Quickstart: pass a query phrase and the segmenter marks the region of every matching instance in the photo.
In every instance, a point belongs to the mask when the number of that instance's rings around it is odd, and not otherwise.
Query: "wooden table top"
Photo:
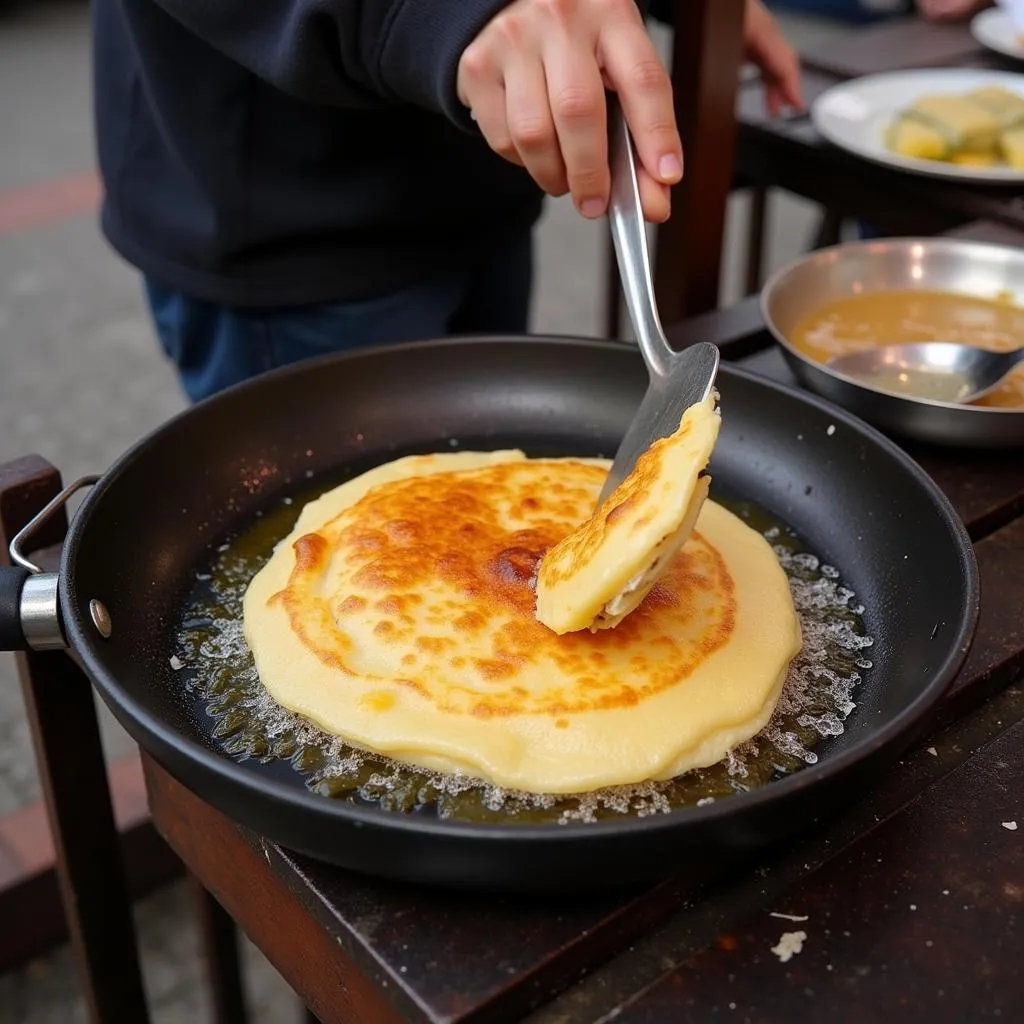
[[[774,120],[765,114],[761,82],[756,77],[743,83],[738,100],[739,124],[736,157],[737,172],[748,183],[779,187],[818,202],[847,216],[862,218],[887,234],[929,234],[944,231],[971,220],[985,219],[1024,230],[1024,184],[984,185],[921,176],[869,162],[826,142],[815,129],[807,112]],[[866,74],[929,67],[988,68],[1024,72],[1024,64],[988,51],[974,41],[966,24],[942,25],[911,17],[850,30],[845,39],[822,52],[803,54],[803,83],[807,105],[836,83]]]
[[[474,1022],[528,1019],[536,1024],[580,1024],[584,1022],[793,1021],[824,1013],[833,1021],[1024,1020],[1019,931],[1024,902],[1024,686],[1024,517],[1024,455],[950,451],[913,446],[910,450],[950,497],[973,537],[983,585],[979,630],[967,664],[920,742],[881,783],[831,820],[818,822],[798,839],[755,860],[724,867],[716,877],[676,877],[650,888],[567,899],[486,897],[411,888],[352,875],[284,850],[231,823],[187,792],[147,758],[145,765],[153,820],[176,852],[262,949],[323,1022]],[[678,326],[668,334],[677,348],[698,337],[719,343],[723,356],[777,379],[789,374],[750,301]],[[772,950],[785,932],[805,932],[804,949],[784,963]],[[982,237],[1007,231],[990,225],[973,230]]]

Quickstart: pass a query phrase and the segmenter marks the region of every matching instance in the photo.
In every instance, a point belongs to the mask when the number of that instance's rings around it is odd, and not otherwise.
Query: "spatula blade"
[[[719,365],[719,349],[711,343],[698,343],[672,356],[664,374],[652,374],[650,384],[644,398],[619,447],[599,500],[603,502],[633,469],[640,456],[657,440],[675,432],[686,409],[708,397],[714,385]]]

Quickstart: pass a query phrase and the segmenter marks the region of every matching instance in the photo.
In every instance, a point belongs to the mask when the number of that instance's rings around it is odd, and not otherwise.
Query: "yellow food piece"
[[[952,155],[949,162],[963,166],[988,167],[995,166],[1000,163],[1000,154],[996,151],[984,153],[960,152]]]
[[[1020,130],[1024,129],[1024,96],[1000,86],[985,86],[961,95],[947,94],[924,96],[899,113],[887,126],[884,137],[885,145],[891,152],[906,158],[946,162],[966,167],[994,167],[1003,164],[1023,171]]]
[[[275,701],[350,743],[426,769],[465,773],[501,786],[534,793],[573,793],[673,776],[720,761],[729,750],[764,728],[776,705],[791,661],[801,647],[800,626],[785,575],[765,538],[710,499],[703,504],[696,528],[642,604],[613,629],[559,636],[536,620],[534,583],[537,567],[546,552],[589,517],[607,473],[608,462],[527,458],[519,451],[413,456],[382,465],[306,504],[295,527],[253,579],[244,597],[244,629],[261,681]]]
[[[887,146],[898,155],[911,158],[941,161],[949,159],[953,151],[945,136],[940,132],[924,123],[907,117],[901,117],[890,125],[887,135]]]
[[[537,618],[558,634],[584,629],[613,628],[641,602],[690,535],[709,490],[710,476],[699,476],[708,463],[719,432],[720,419],[713,395],[685,410],[678,429],[670,436],[655,441],[637,462],[633,470],[598,509],[547,553],[539,565],[537,588]]]
[[[990,111],[970,101],[967,97],[951,95],[922,96],[907,109],[906,114],[922,121],[944,135],[952,149],[956,151],[987,152],[995,148],[1001,125],[999,118]]]
[[[1002,87],[998,86],[988,86],[973,90],[965,98],[989,111],[997,117],[1002,128],[1010,128],[1024,124],[1024,97]]]
[[[1018,127],[1004,132],[1001,137],[1001,151],[1003,159],[1007,165],[1016,170],[1024,171],[1024,127]]]

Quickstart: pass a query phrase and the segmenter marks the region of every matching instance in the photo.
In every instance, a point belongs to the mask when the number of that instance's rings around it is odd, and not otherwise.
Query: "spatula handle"
[[[617,98],[612,92],[608,96],[611,185],[609,222],[629,314],[642,353],[652,376],[665,376],[672,351],[665,338],[656,306],[644,218],[631,136]]]

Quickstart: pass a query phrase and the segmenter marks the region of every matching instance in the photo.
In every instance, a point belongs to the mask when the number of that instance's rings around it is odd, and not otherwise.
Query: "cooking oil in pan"
[[[842,734],[862,672],[872,666],[863,654],[871,645],[853,592],[842,585],[838,571],[801,549],[793,532],[752,503],[715,497],[767,537],[787,574],[803,631],[803,649],[791,666],[775,715],[764,730],[716,765],[664,782],[618,787],[572,797],[539,796],[500,789],[468,777],[427,773],[347,745],[277,705],[261,685],[242,633],[242,600],[248,583],[270,555],[274,545],[291,530],[301,506],[325,489],[323,485],[304,494],[297,494],[258,516],[248,529],[219,546],[198,578],[182,621],[172,668],[214,721],[211,732],[227,753],[240,759],[290,763],[313,791],[328,797],[392,811],[485,822],[586,822],[626,815],[646,816],[689,805],[701,805],[764,785],[816,762],[815,746],[822,737]]]

